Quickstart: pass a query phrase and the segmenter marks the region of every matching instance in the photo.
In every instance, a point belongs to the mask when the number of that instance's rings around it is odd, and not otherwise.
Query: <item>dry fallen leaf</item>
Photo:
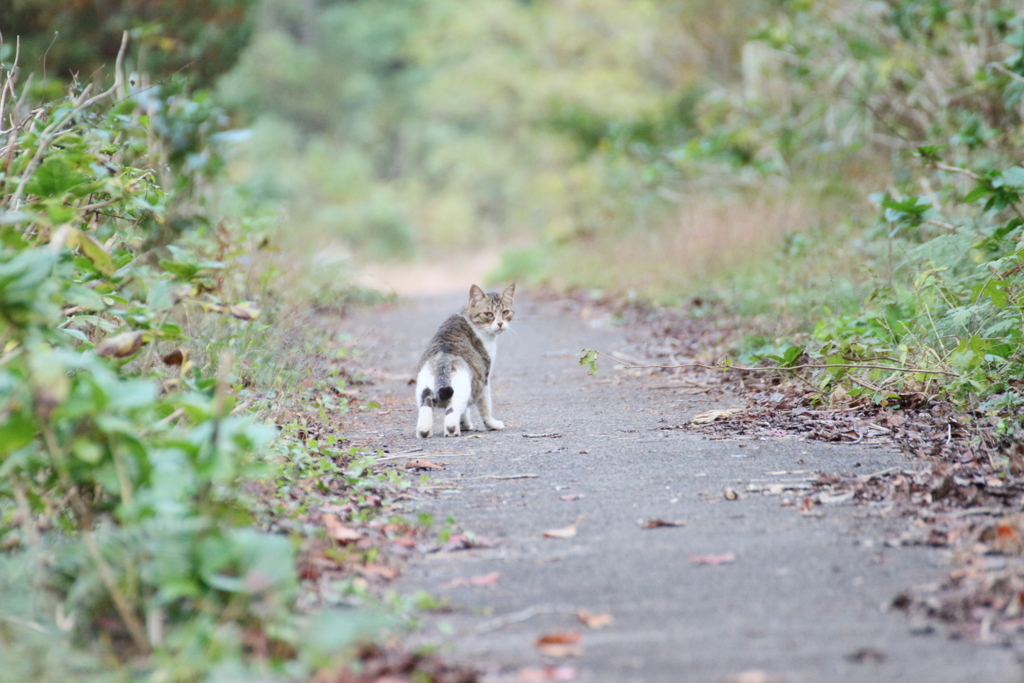
[[[329,536],[339,541],[344,544],[360,540],[364,535],[360,532],[345,526],[341,523],[336,515],[330,514],[322,514],[322,520]]]
[[[373,577],[377,576],[389,580],[393,579],[398,575],[398,571],[394,568],[370,563],[365,565],[355,567],[356,571],[364,577]]]
[[[997,523],[995,537],[992,544],[993,549],[997,552],[1008,555],[1019,555],[1024,549],[1024,543],[1020,534],[1015,527],[1014,521],[1010,519],[1002,519]]]
[[[96,346],[96,353],[101,356],[118,358],[122,358],[130,356],[137,352],[142,346],[144,340],[142,331],[136,331],[132,332],[127,332],[112,336],[105,339]]]
[[[737,560],[737,555],[732,551],[720,554],[704,555],[697,555],[689,556],[689,562],[696,564],[704,564],[714,566],[732,563]]]
[[[597,629],[602,628],[610,624],[615,619],[609,614],[592,614],[585,610],[581,610],[577,615],[579,621],[590,628]]]
[[[728,487],[724,487],[723,494],[726,500],[738,500],[739,496],[738,492],[734,488]]]
[[[406,469],[437,470],[445,470],[444,466],[435,464],[425,459],[414,459],[407,462],[405,466]]]
[[[640,527],[647,529],[662,527],[677,527],[684,526],[685,522],[681,521],[665,520],[658,518],[654,519],[640,521]]]
[[[581,633],[574,631],[559,631],[545,634],[539,637],[535,642],[537,646],[549,644],[578,644],[581,640]]]
[[[177,348],[161,357],[162,362],[168,365],[180,366],[188,360],[189,354],[188,349],[181,348]]]
[[[460,577],[454,579],[442,585],[442,588],[449,588],[463,586],[474,587],[491,586],[497,583],[500,577],[499,572],[494,571],[487,574],[468,578]]]
[[[566,527],[544,531],[543,536],[546,538],[562,538],[564,539],[573,537],[576,535],[578,526],[583,517],[580,515],[574,523]]]
[[[549,681],[570,681],[575,679],[576,671],[574,667],[566,665],[558,666],[546,666],[542,668],[524,668],[519,670],[517,674],[517,680],[523,683],[539,683]]]
[[[241,320],[250,321],[256,320],[260,316],[261,312],[259,308],[252,302],[245,301],[232,305],[228,307],[228,312],[231,316]]]
[[[713,422],[717,420],[724,420],[729,418],[739,412],[739,409],[729,409],[727,410],[712,410],[697,414],[692,418],[692,422],[696,424],[705,424]]]
[[[560,496],[560,499],[564,501],[573,501],[578,500],[583,498],[585,496],[582,494],[569,494]]]
[[[536,640],[535,645],[542,654],[553,657],[569,657],[582,655],[581,636],[578,632],[553,632],[542,636]]]

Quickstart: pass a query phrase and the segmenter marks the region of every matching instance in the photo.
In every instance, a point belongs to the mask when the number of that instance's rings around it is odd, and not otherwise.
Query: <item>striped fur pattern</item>
[[[435,409],[444,409],[444,436],[459,436],[462,430],[473,430],[470,408],[476,406],[485,427],[491,430],[503,430],[504,424],[491,415],[490,379],[496,350],[496,338],[507,329],[514,315],[514,298],[515,286],[514,282],[500,294],[486,293],[475,284],[470,288],[469,299],[462,311],[448,318],[437,331],[420,361],[416,387],[416,398],[419,409],[416,432],[420,438],[432,436]]]

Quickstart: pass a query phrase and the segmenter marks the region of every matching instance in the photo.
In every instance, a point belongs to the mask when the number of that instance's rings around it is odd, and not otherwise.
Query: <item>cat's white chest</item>
[[[488,374],[488,378],[493,370],[497,347],[497,335],[485,334],[487,333],[482,334],[475,330],[474,330],[482,343],[490,360],[490,371]]]

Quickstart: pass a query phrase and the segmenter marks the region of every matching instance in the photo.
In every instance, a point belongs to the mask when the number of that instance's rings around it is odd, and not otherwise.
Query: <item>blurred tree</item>
[[[231,68],[250,37],[253,27],[249,12],[257,0],[59,0],[4,0],[0,5],[0,30],[9,50],[19,38],[22,69],[49,77],[91,79],[115,59],[123,31],[132,30],[134,56],[137,61],[133,68],[159,78],[179,72],[191,77],[198,86],[208,85],[215,77]]]

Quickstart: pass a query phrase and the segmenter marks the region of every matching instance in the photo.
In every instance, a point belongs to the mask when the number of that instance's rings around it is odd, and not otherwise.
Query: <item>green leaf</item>
[[[83,461],[93,465],[99,463],[105,453],[105,449],[101,446],[93,441],[83,438],[79,438],[74,443],[72,449],[75,456]]]
[[[176,277],[181,280],[188,281],[192,280],[200,270],[196,264],[182,263],[164,259],[159,262],[162,268]]]
[[[106,307],[103,297],[93,290],[78,284],[71,284],[65,292],[65,301],[69,304],[80,307],[85,310],[90,311],[103,311]]]
[[[1009,296],[1005,288],[1009,283],[1005,281],[990,280],[980,290],[980,294],[988,297],[996,308],[1003,309],[1009,304]],[[975,292],[976,297],[979,292]]]
[[[328,608],[316,612],[311,618],[300,640],[303,644],[303,649],[313,656],[315,661],[321,660],[325,663],[340,650],[360,642],[371,641],[380,637],[384,630],[396,626],[395,618],[382,612],[372,611],[364,609],[343,609]]]
[[[38,432],[35,422],[26,411],[7,413],[4,423],[0,423],[0,459],[32,442]]]
[[[847,360],[841,356],[837,355],[827,357],[825,364],[828,365],[842,365],[849,364]],[[837,367],[835,368],[828,368],[828,372],[838,379],[847,374],[849,369],[844,367]]]
[[[40,198],[61,197],[72,188],[88,179],[88,177],[73,170],[61,156],[51,156],[40,165],[26,187],[27,192]]]
[[[82,252],[93,264],[99,272],[108,277],[114,274],[116,270],[112,257],[105,251],[103,247],[90,236],[80,232],[77,242]]]
[[[79,330],[71,328],[65,328],[57,328],[59,331],[71,337],[80,341],[88,343],[88,337],[84,333]]]
[[[1003,172],[1002,176],[1005,184],[1018,188],[1024,189],[1024,168],[1017,166],[1013,166]]]
[[[780,364],[784,367],[790,367],[796,364],[797,360],[802,356],[805,350],[803,346],[793,345],[787,348],[781,355],[781,360]]]
[[[171,308],[173,305],[172,289],[176,284],[167,280],[158,280],[149,283],[146,294],[147,298],[147,303],[154,312],[161,311]]]
[[[36,214],[23,211],[0,211],[0,225],[17,225],[35,220]]]
[[[979,184],[961,200],[964,203],[971,203],[976,201],[991,194],[994,191],[989,187],[987,185]]]
[[[579,360],[579,365],[588,367],[588,375],[596,375],[598,371],[597,369],[596,362],[599,352],[592,349],[584,349],[580,352],[584,354]]]

